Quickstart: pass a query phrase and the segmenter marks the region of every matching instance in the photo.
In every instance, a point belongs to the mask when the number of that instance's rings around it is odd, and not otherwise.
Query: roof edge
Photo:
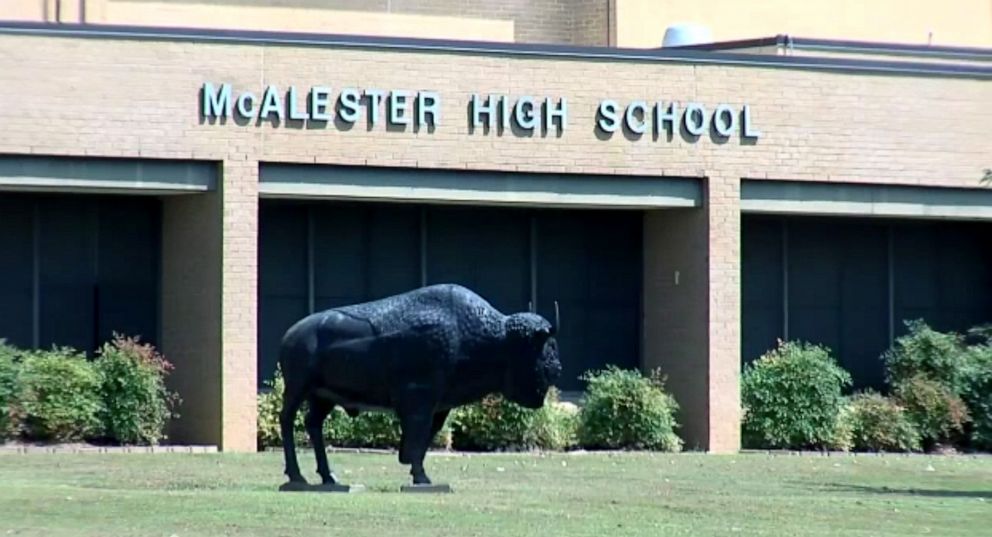
[[[180,41],[217,43],[369,49],[429,53],[452,53],[588,60],[659,62],[700,65],[725,65],[749,67],[814,70],[901,75],[992,79],[992,67],[963,64],[942,64],[919,62],[868,60],[851,58],[778,56],[678,47],[647,49],[475,41],[267,31],[186,28],[92,24],[0,21],[0,35],[18,35],[102,39]]]
[[[866,53],[882,55],[914,56],[975,61],[992,61],[992,48],[937,45],[850,40],[810,38],[785,34],[779,34],[775,36],[717,42],[671,48],[686,50],[728,51],[763,46],[786,46],[798,49],[854,53]]]

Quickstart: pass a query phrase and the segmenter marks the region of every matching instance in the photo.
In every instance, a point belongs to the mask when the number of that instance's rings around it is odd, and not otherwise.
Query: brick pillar
[[[667,387],[680,404],[681,433],[688,449],[703,449],[713,452],[732,452],[739,449],[740,291],[739,179],[722,177],[706,179],[704,208],[646,211],[644,221],[644,323],[643,366],[647,369],[660,368],[668,377]]]
[[[254,452],[256,448],[257,414],[257,307],[258,163],[254,161],[230,161],[224,161],[222,186],[224,195],[223,228],[222,359],[222,401],[223,409],[222,444],[224,451]]]
[[[162,351],[176,366],[170,381],[183,400],[180,416],[170,432],[172,442],[217,445],[225,451],[254,451],[256,447],[256,340],[257,162],[225,161],[222,166],[220,183],[216,192],[166,198],[164,202],[162,254]]]

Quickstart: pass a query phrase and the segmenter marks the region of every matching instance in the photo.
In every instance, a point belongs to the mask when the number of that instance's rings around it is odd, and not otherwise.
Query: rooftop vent
[[[707,27],[696,24],[684,23],[686,24],[676,24],[668,27],[665,32],[662,47],[674,47],[694,45],[708,43],[712,42],[711,32]]]

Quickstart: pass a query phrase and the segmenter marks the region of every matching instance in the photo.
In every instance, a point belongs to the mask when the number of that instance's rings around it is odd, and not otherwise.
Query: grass
[[[330,461],[343,481],[366,484],[367,491],[355,494],[280,493],[282,462],[279,453],[258,454],[0,455],[0,535],[146,536],[243,535],[274,536],[395,536],[426,535],[467,536],[721,536],[941,536],[987,535],[992,522],[992,457],[735,455],[663,454],[431,455],[427,470],[437,482],[452,483],[454,495],[413,495],[396,492],[409,478],[393,454],[332,454]],[[312,453],[300,451],[303,468],[313,469]]]

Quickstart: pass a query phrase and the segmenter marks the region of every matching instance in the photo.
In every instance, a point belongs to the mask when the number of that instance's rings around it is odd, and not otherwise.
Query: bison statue
[[[324,421],[336,405],[353,417],[366,410],[393,411],[402,427],[398,462],[410,465],[413,485],[430,485],[423,463],[428,447],[452,409],[481,400],[484,396],[497,393],[527,408],[540,408],[550,387],[557,381],[561,371],[556,338],[558,319],[556,304],[555,325],[532,311],[504,315],[476,293],[457,284],[433,285],[370,302],[329,309],[309,315],[290,327],[281,341],[279,362],[286,382],[280,421],[288,485],[306,483],[297,463],[293,431],[294,419],[303,402],[308,404],[304,425],[314,448],[317,470],[325,486],[337,483],[328,463],[322,432]]]

